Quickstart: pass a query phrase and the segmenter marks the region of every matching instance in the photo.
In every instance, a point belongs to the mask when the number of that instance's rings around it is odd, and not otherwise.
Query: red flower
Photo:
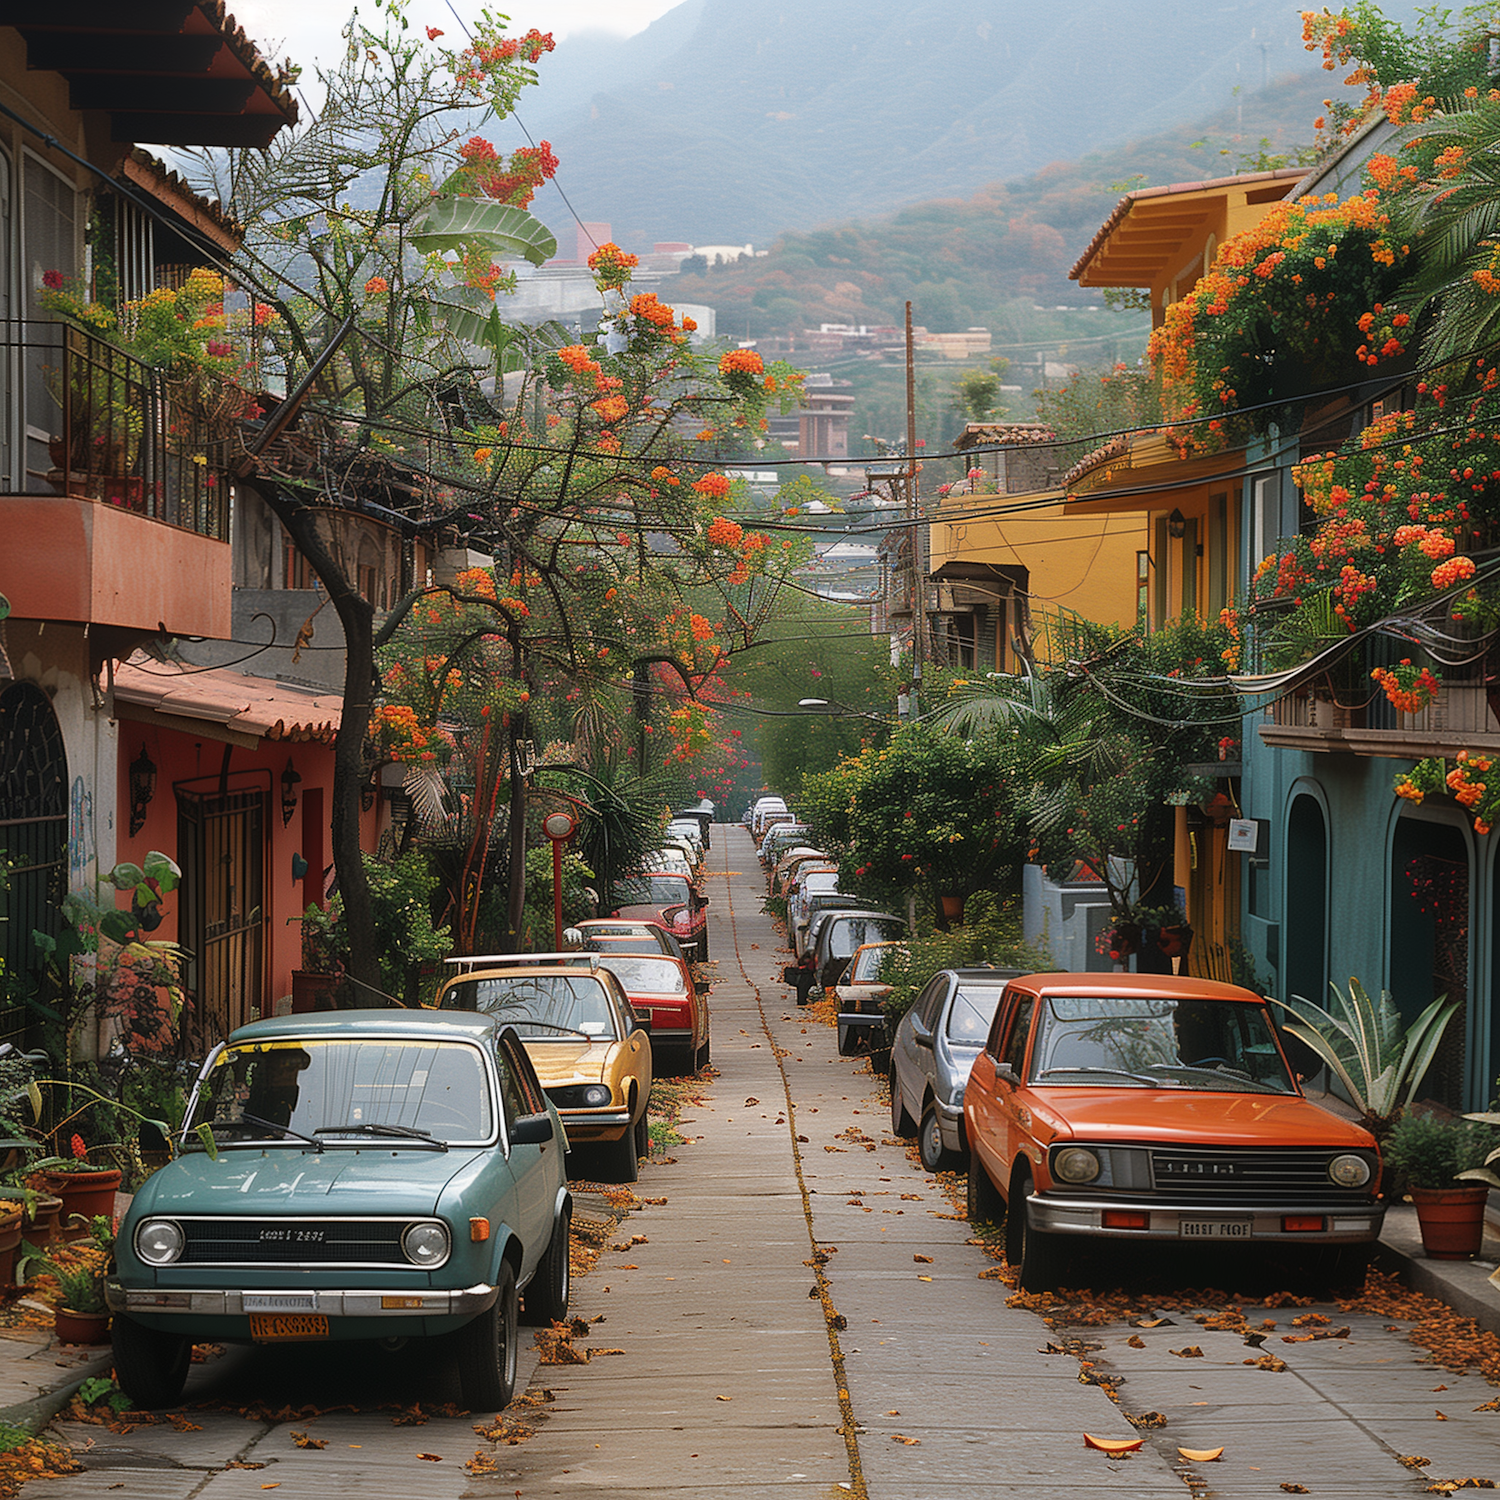
[[[70,1143],[70,1148],[73,1158],[80,1160],[86,1159],[87,1147],[81,1135],[75,1133],[72,1137]]]
[[[64,276],[60,270],[52,269],[44,272],[42,278],[42,284],[44,288],[54,290],[61,289],[64,284]]]
[[[443,30],[429,25],[426,29],[426,33],[429,40],[435,40],[445,34]]]

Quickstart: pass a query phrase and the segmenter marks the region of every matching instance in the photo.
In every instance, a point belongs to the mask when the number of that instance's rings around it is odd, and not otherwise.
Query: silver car
[[[892,1130],[898,1137],[917,1135],[922,1165],[931,1172],[945,1165],[946,1154],[968,1155],[963,1130],[963,1094],[974,1059],[984,1047],[1005,984],[1023,971],[986,967],[941,970],[925,986],[898,1025],[892,1044],[890,1074]]]

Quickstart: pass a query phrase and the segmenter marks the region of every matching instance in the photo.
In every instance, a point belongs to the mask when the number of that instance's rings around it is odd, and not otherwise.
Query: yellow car
[[[562,1119],[570,1145],[596,1145],[607,1162],[602,1174],[614,1181],[635,1182],[639,1157],[649,1154],[647,1111],[653,1075],[649,1019],[636,1014],[618,980],[594,953],[486,955],[448,961],[461,970],[443,983],[435,1003],[440,1008],[485,1013],[516,1029],[548,1097]]]

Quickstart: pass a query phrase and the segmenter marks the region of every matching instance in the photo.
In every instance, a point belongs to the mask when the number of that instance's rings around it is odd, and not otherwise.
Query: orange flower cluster
[[[557,357],[574,375],[582,378],[595,377],[601,374],[601,366],[592,359],[587,349],[581,345],[572,345],[559,349]]]
[[[764,374],[764,366],[762,358],[759,353],[752,349],[736,349],[724,352],[719,361],[719,372],[724,375],[734,374],[759,376]]]
[[[388,293],[390,289],[387,280],[383,277],[377,275],[369,278],[364,285],[365,294],[371,297]]]
[[[492,599],[498,597],[493,573],[489,568],[476,567],[459,571],[453,582],[460,593]]]
[[[1415,669],[1410,659],[1403,659],[1395,670],[1378,667],[1371,670],[1371,677],[1382,689],[1393,706],[1401,713],[1414,714],[1424,710],[1441,686],[1439,679],[1425,666]]]
[[[707,539],[714,547],[731,548],[739,546],[744,535],[743,528],[736,523],[723,517],[717,517],[707,529]]]
[[[1457,801],[1467,809],[1472,809],[1481,801],[1487,789],[1486,781],[1471,778],[1471,773],[1482,776],[1488,773],[1493,762],[1485,757],[1471,757],[1467,751],[1459,751],[1454,768],[1445,776],[1445,782]],[[1487,828],[1478,831],[1488,832]]]
[[[651,472],[651,478],[655,483],[676,486],[680,485],[680,480],[668,467],[657,465]]]
[[[601,398],[591,403],[591,409],[597,413],[603,421],[610,423],[619,421],[629,414],[629,402],[624,396],[613,394]]]
[[[724,475],[710,472],[693,483],[692,488],[697,492],[712,499],[723,499],[730,493],[731,481]]]
[[[468,177],[478,191],[489,198],[521,208],[527,208],[541,185],[555,175],[559,162],[548,141],[543,140],[539,146],[518,148],[512,155],[507,172],[505,162],[492,145],[476,135],[458,150]]]
[[[1455,556],[1440,564],[1432,572],[1431,581],[1434,588],[1440,592],[1452,587],[1473,576],[1477,570],[1472,558],[1465,556]]]
[[[491,42],[479,42],[463,51],[455,76],[460,82],[475,85],[482,83],[488,74],[504,64],[520,59],[535,64],[543,54],[555,50],[555,42],[551,32],[543,33],[534,27],[519,38],[504,38]]]
[[[629,282],[631,271],[640,264],[638,257],[624,251],[612,242],[606,242],[590,255],[587,262],[589,269],[595,273],[596,283],[603,289],[622,288]]]
[[[422,726],[415,711],[409,704],[382,704],[374,713],[374,728],[384,738],[388,753],[394,761],[406,763],[435,759],[429,734]]]
[[[629,306],[630,315],[652,326],[675,343],[681,343],[685,333],[696,329],[696,324],[691,318],[684,318],[679,332],[674,308],[659,301],[655,293],[641,293],[631,298]]]

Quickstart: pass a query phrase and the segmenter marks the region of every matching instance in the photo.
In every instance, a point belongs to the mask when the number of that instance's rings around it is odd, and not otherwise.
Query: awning
[[[172,729],[245,748],[257,748],[265,741],[333,743],[341,722],[342,696],[320,693],[275,680],[246,675],[227,667],[201,669],[162,663],[140,652],[115,667],[113,689],[116,718]]]

